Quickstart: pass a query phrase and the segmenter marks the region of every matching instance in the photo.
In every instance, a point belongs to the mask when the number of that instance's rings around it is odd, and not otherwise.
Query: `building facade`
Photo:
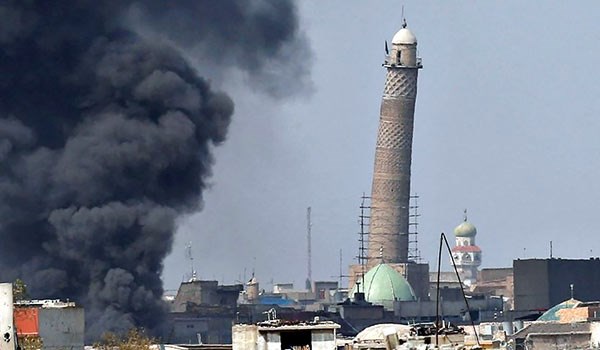
[[[271,320],[254,325],[242,324],[234,325],[232,330],[233,336],[232,346],[233,350],[279,350],[283,349],[300,350],[334,350],[337,348],[336,343],[336,330],[341,327],[333,322],[324,321],[300,322],[295,323],[278,320]]]
[[[19,342],[34,344],[42,344],[43,349],[58,350],[84,350],[85,320],[85,316],[84,309],[71,302],[63,302],[59,300],[22,300],[16,302],[14,308],[14,322]]]
[[[3,342],[0,342],[0,350],[13,350],[17,347],[15,345],[16,335],[14,330],[13,313],[13,288],[11,283],[0,283],[0,305],[2,312],[0,312],[0,331],[3,335]]]
[[[549,259],[518,259],[513,261],[514,285],[514,305],[516,310],[545,310],[559,303],[572,297],[582,301],[600,301],[600,258],[580,259],[563,259],[551,258]]]
[[[171,311],[168,316],[170,328],[165,340],[171,343],[188,344],[227,344],[231,342],[231,326],[238,318],[238,308],[237,303],[240,293],[243,289],[243,285],[239,284],[233,285],[219,285],[217,281],[209,280],[193,280],[181,284],[171,306]]]

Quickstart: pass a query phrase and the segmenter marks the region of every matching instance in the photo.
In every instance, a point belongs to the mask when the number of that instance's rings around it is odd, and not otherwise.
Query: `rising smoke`
[[[293,61],[289,49],[308,50],[300,33],[294,4],[288,1],[196,0],[160,1],[91,0],[67,1],[6,0],[0,2],[0,264],[0,279],[9,281],[19,277],[26,281],[30,296],[40,298],[69,298],[83,304],[86,310],[86,339],[95,340],[105,331],[121,331],[137,325],[157,334],[162,330],[166,308],[161,299],[163,291],[160,278],[164,259],[171,249],[176,219],[179,215],[198,210],[212,163],[211,148],[225,140],[234,108],[231,99],[225,93],[213,91],[187,62],[185,49],[193,49],[219,69],[239,68],[263,90],[278,97],[291,92],[279,90],[282,81],[290,78],[282,67],[293,66],[294,86],[302,86],[308,70],[304,60]]]

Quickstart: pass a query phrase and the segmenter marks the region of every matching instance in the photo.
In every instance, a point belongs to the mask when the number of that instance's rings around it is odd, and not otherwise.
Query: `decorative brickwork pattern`
[[[398,202],[402,198],[402,194],[399,190],[401,184],[398,180],[394,180],[376,179],[378,180],[373,182],[372,191],[372,200],[384,199],[388,201]]]
[[[402,96],[410,98],[416,98],[417,86],[417,69],[389,69],[388,72],[384,89],[384,98],[386,98]]]
[[[377,155],[375,161],[375,172],[382,172],[386,173],[393,172],[398,172],[409,167],[409,162],[406,161],[405,157],[402,157],[400,153],[396,151],[390,150],[378,150]]]
[[[410,173],[414,109],[417,87],[417,76],[418,70],[413,68],[389,67],[384,90],[376,149],[372,190],[368,253],[369,265],[377,264],[383,258],[386,263],[396,263],[405,262],[408,257],[408,209],[410,197]]]
[[[377,140],[377,147],[386,148],[406,148],[411,147],[411,143],[412,139],[411,134],[412,131],[411,128],[407,128],[403,123],[380,121],[379,134]]]

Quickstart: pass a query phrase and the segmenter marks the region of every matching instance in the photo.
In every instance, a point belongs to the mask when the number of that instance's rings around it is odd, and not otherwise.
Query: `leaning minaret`
[[[408,261],[408,238],[409,215],[411,160],[414,116],[418,69],[422,68],[421,61],[417,56],[417,40],[404,21],[403,27],[393,36],[391,47],[383,65],[388,70],[381,104],[379,128],[376,146],[372,191],[368,254],[370,266],[381,260],[381,249],[385,263],[399,263]]]

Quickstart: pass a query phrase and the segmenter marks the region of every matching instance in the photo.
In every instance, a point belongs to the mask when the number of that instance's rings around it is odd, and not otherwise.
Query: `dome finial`
[[[402,5],[402,7],[401,16],[403,21],[402,28],[406,28],[407,26],[406,17],[405,19],[404,12],[404,5]]]
[[[381,263],[384,263],[383,250],[383,246],[384,245],[380,246],[379,252],[380,260],[381,258]]]
[[[571,299],[574,299],[574,284],[570,284],[570,289]]]
[[[467,222],[467,210],[465,207],[464,212],[464,217],[463,215],[464,222]]]

